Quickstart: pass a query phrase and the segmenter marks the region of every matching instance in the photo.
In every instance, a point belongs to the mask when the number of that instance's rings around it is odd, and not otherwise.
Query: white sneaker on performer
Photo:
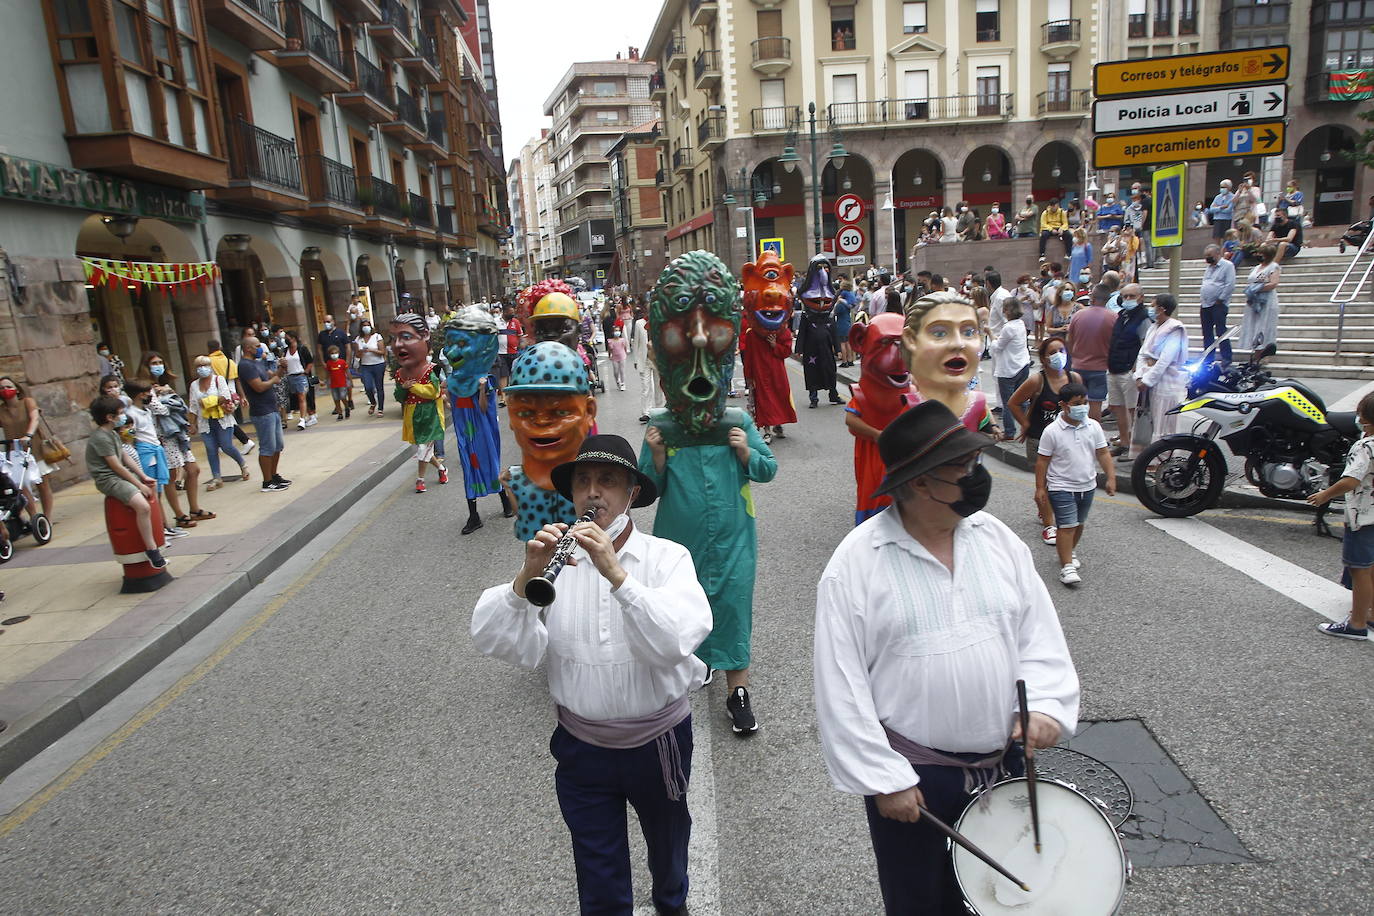
[[[1072,586],[1080,584],[1082,580],[1077,569],[1071,563],[1062,567],[1059,577],[1060,582],[1067,586]]]

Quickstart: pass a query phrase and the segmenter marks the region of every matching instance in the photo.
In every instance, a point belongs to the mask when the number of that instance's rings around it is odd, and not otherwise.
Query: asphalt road
[[[485,500],[486,528],[464,539],[461,485],[412,494],[409,465],[211,629],[0,789],[0,876],[0,911],[7,913],[355,913],[562,914],[576,911],[569,843],[554,799],[548,743],[553,715],[541,672],[524,672],[474,654],[466,631],[479,591],[514,574],[520,551],[494,500]],[[1058,584],[1052,549],[1039,545],[1028,475],[995,463],[991,511],[1028,539],[1057,603],[1084,687],[1083,719],[1139,719],[1243,843],[1254,863],[1137,869],[1122,912],[1134,914],[1367,914],[1374,827],[1364,808],[1374,715],[1369,699],[1374,647],[1322,637],[1310,608],[1155,527],[1134,499],[1098,497],[1082,550],[1084,586],[1071,592]],[[754,702],[763,728],[749,741],[733,737],[723,714],[724,686],[719,681],[694,698],[697,747],[691,794],[694,817],[691,905],[695,914],[867,914],[881,911],[861,802],[831,789],[819,752],[811,691],[811,632],[817,574],[852,521],[851,443],[837,406],[808,411],[801,391],[801,423],[774,446],[781,468],[773,483],[756,486],[761,552],[755,602]],[[1339,572],[1339,545],[1311,536],[1295,513],[1236,512],[1207,514],[1205,524],[1333,579]],[[600,428],[639,441],[636,379],[630,392],[601,396]],[[647,904],[647,877],[638,863],[637,898]]]

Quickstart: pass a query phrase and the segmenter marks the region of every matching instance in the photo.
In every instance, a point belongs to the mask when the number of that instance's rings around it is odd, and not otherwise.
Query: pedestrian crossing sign
[[[758,239],[759,253],[761,255],[765,251],[771,250],[775,252],[780,261],[785,260],[784,251],[784,240],[781,238]]]
[[[1156,248],[1181,246],[1183,242],[1183,233],[1187,209],[1185,199],[1187,163],[1180,164],[1159,169],[1152,174],[1153,210],[1151,225],[1151,244]]]

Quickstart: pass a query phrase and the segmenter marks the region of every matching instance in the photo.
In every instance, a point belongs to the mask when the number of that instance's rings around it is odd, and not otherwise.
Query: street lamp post
[[[808,139],[812,181],[813,213],[812,235],[814,252],[818,253],[821,248],[822,223],[821,208],[821,175],[818,161],[816,104],[811,101],[808,105]],[[832,119],[828,132],[832,147],[825,159],[838,171],[843,169],[848,154],[841,141]],[[799,126],[790,130],[785,140],[785,146],[779,161],[788,173],[792,173],[800,159],[795,148],[799,138]]]
[[[781,193],[781,187],[775,184],[771,188],[765,184],[759,176],[750,177],[747,168],[741,167],[735,180],[727,178],[725,191],[721,198],[721,203],[728,206],[733,205],[737,202],[737,197],[743,197],[747,206],[736,207],[740,211],[747,211],[749,251],[751,260],[758,255],[755,233],[755,207],[761,207],[769,200]]]

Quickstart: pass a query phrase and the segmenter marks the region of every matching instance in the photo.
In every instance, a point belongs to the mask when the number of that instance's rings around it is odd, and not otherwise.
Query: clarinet
[[[566,564],[576,546],[576,541],[570,526],[569,530],[556,544],[551,558],[540,576],[531,579],[525,586],[525,597],[535,606],[546,607],[553,603],[556,597],[555,580]],[[573,523],[593,522],[598,509],[590,508]]]

